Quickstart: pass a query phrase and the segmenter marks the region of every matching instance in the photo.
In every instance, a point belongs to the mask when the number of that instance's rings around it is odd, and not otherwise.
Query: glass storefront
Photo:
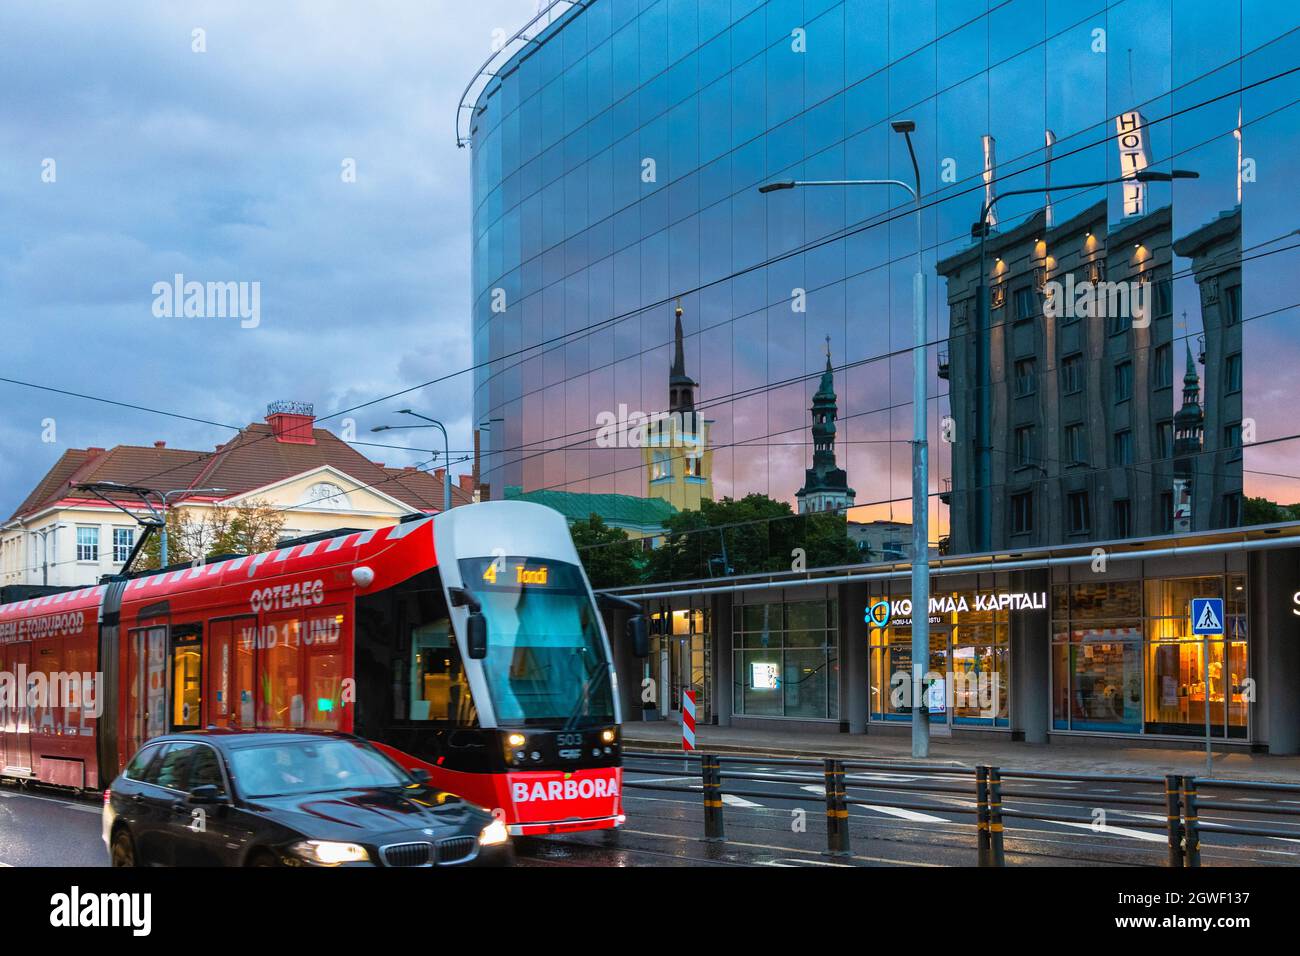
[[[733,712],[738,716],[780,717],[810,719],[839,719],[838,601],[834,600],[813,601],[748,605],[733,607]]]
[[[930,617],[930,650],[928,669],[943,686],[931,691],[936,679],[927,680],[926,687],[931,694],[942,690],[942,707],[936,700],[930,708],[930,722],[967,726],[1007,727],[1010,675],[1008,610],[968,607],[964,610],[943,611]],[[892,619],[883,626],[869,625],[870,685],[869,719],[873,721],[906,721],[911,719],[909,692],[912,658],[910,618]],[[967,596],[967,606],[974,602]]]
[[[1233,574],[1174,579],[1064,584],[1053,586],[1052,667],[1052,728],[1060,731],[1205,736],[1207,709],[1211,737],[1245,739],[1249,730],[1245,575]],[[1225,632],[1205,638],[1191,633],[1189,608],[1193,597],[1224,598]]]

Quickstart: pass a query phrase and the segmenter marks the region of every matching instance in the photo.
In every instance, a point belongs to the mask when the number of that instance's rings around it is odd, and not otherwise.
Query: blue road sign
[[[1218,635],[1224,633],[1224,603],[1222,598],[1193,598],[1191,604],[1191,614],[1192,632],[1196,635]]]

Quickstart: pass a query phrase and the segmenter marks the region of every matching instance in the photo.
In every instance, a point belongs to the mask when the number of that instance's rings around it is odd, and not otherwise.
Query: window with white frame
[[[99,562],[99,527],[77,527],[77,561],[82,562]]]
[[[135,542],[134,529],[129,527],[114,527],[113,532],[113,559],[115,564],[124,564],[129,557]]]
[[[670,460],[668,454],[662,451],[655,451],[652,456],[650,477],[652,481],[665,479],[671,477],[672,473]]]

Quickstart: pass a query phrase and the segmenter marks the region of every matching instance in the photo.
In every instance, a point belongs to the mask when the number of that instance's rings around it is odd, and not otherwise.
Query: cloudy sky
[[[461,92],[491,50],[494,29],[514,33],[536,10],[536,0],[422,0],[418,2],[119,1],[0,6],[0,310],[4,314],[0,376],[236,426],[259,420],[272,399],[309,400],[322,417],[469,366],[469,153],[455,145],[454,119]],[[167,441],[170,447],[209,449],[233,430],[0,382],[0,512],[7,516],[65,448]],[[453,450],[470,448],[470,379],[461,377],[352,413],[358,439],[423,444],[432,431],[368,435],[371,426],[394,421],[396,408],[412,407],[449,422]],[[260,282],[260,323],[245,329],[238,318],[156,317],[154,288],[179,273],[188,281]],[[407,465],[429,457],[383,448],[362,448],[378,460]]]

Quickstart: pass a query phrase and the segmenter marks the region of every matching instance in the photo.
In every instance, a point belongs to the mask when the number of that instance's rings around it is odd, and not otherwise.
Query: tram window
[[[206,720],[208,724],[224,728],[231,725],[231,693],[232,623],[227,620],[210,623],[208,630],[207,660],[209,688]]]
[[[231,723],[233,727],[249,729],[256,725],[255,703],[254,658],[257,631],[256,618],[248,618],[239,622],[235,631],[233,685],[231,691]]]
[[[340,729],[342,708],[342,665],[341,654],[311,648],[307,656],[307,683],[309,712],[307,726],[314,729]]]
[[[409,686],[410,720],[426,720],[447,721],[460,725],[475,724],[476,716],[473,701],[456,642],[451,634],[450,622],[445,618],[413,629]]]
[[[259,726],[278,728],[303,727],[305,719],[304,691],[300,677],[301,622],[298,618],[281,615],[268,616],[262,630],[262,653],[258,656],[259,684],[264,690],[261,696],[262,713],[259,718]]]
[[[306,619],[303,632],[306,669],[306,726],[313,729],[338,730],[342,727],[343,659],[339,649],[344,617],[343,607],[335,606],[312,610]]]

